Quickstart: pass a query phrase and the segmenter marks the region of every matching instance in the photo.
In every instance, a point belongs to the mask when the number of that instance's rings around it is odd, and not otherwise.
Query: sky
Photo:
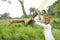
[[[6,13],[4,12],[10,13],[10,16],[14,18],[15,17],[21,17],[23,14],[22,10],[21,5],[18,0],[7,0],[12,2],[11,3],[10,5],[7,1],[4,1],[0,0],[0,14]],[[28,15],[29,14],[31,13],[29,11],[30,7],[33,7],[37,9],[41,4],[44,0],[24,0],[24,7]],[[53,4],[56,0],[48,0],[47,2],[42,9],[43,9],[47,10],[48,8],[47,7]]]

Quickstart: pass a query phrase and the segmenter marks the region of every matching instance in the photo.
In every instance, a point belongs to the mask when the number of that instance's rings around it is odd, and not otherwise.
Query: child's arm
[[[40,16],[40,12],[37,8],[36,12],[38,16],[38,19],[41,20]]]

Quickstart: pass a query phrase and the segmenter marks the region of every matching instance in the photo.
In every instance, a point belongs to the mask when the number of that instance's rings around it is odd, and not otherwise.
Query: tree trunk
[[[24,6],[23,2],[20,2],[22,7],[23,13],[25,16],[26,18],[27,16]]]

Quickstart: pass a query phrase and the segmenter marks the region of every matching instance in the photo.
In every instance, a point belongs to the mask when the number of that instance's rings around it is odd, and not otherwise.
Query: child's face
[[[41,15],[44,15],[44,11],[41,11]]]

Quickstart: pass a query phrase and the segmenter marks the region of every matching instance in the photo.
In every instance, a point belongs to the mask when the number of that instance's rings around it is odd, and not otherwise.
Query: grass
[[[55,38],[55,40],[60,40],[60,29],[53,29],[53,31],[52,31]]]
[[[3,39],[4,40],[44,40],[43,29],[37,25],[33,25],[31,24],[32,25],[27,25],[27,26],[22,23],[18,23],[17,25],[17,23],[13,24],[11,24],[7,21],[9,20],[3,20],[5,19],[1,20],[0,19],[0,40],[2,40]],[[60,40],[60,29],[54,28],[52,30],[55,40]],[[60,19],[56,18],[58,19],[52,18],[51,25],[53,21],[54,20],[59,21]],[[1,39],[1,36],[3,38]],[[60,26],[60,25],[59,24],[59,26]]]

